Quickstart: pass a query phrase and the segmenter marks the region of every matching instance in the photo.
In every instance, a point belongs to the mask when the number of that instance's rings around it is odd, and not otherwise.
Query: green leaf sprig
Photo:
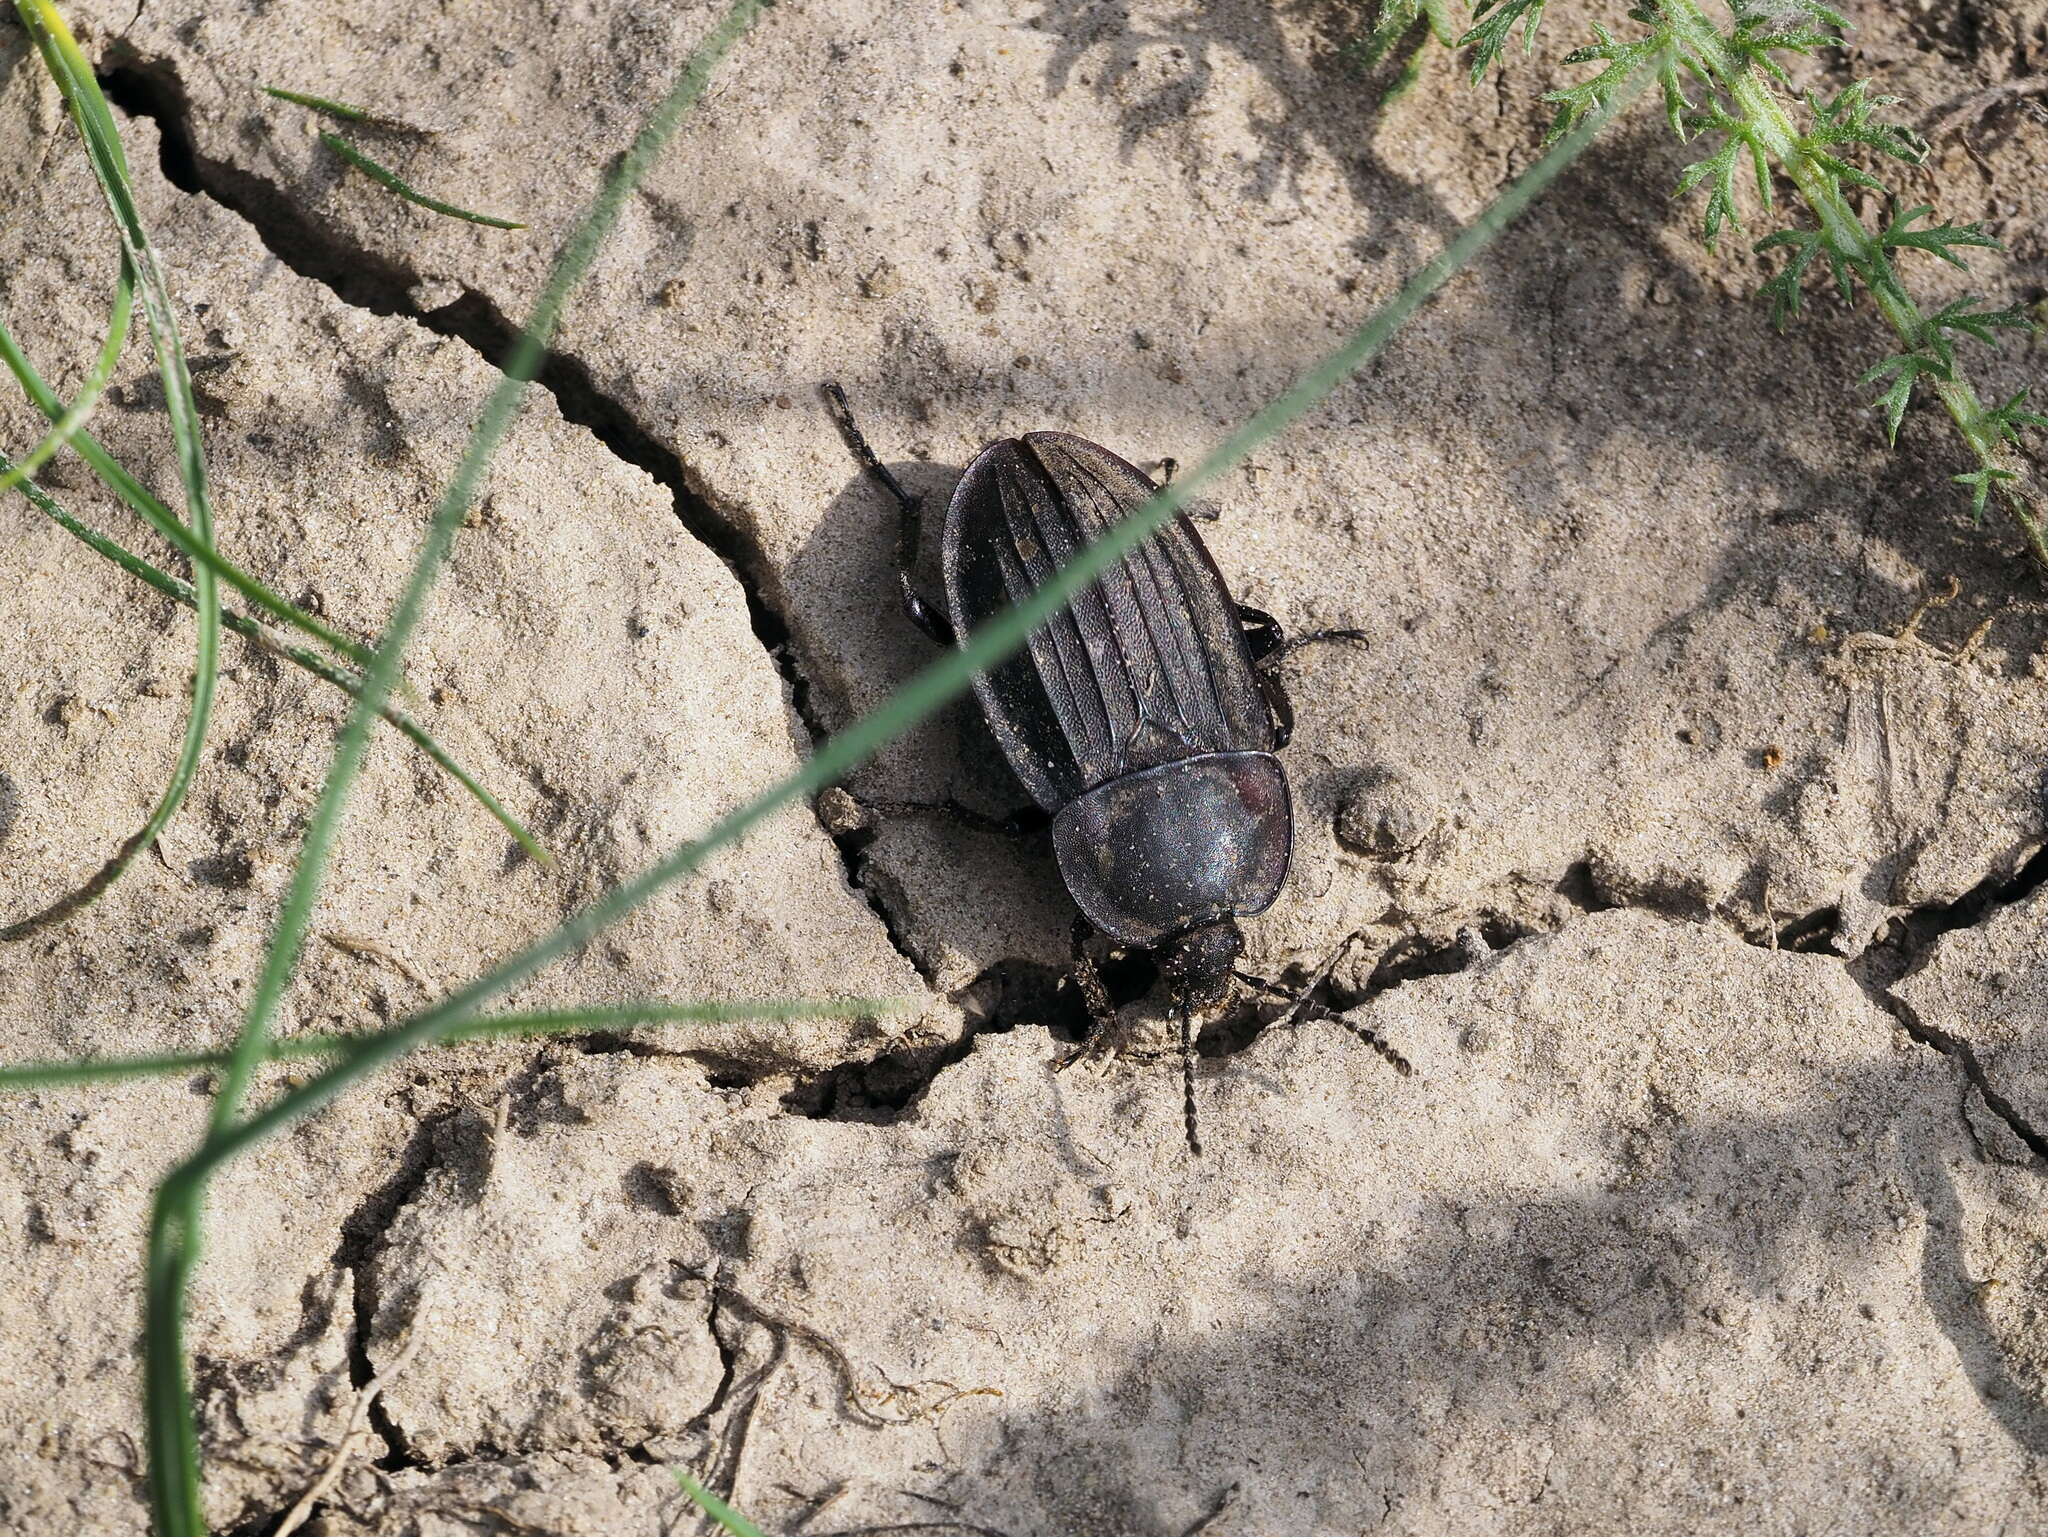
[[[1800,310],[1808,278],[1820,262],[1845,302],[1867,292],[1901,344],[1857,381],[1880,389],[1874,400],[1891,443],[1915,394],[1932,397],[1948,415],[1972,463],[1951,479],[1970,492],[1973,515],[1980,519],[1994,496],[2012,519],[2036,568],[2048,578],[2048,500],[2020,456],[2048,419],[2026,408],[2026,391],[1997,406],[1985,406],[1972,385],[1955,343],[1960,337],[1996,347],[1999,332],[2034,332],[2039,323],[2016,306],[1986,309],[1972,296],[1928,314],[1914,301],[1898,259],[1914,252],[1968,270],[1963,251],[2001,247],[1978,223],[1933,222],[1930,205],[1902,207],[1871,163],[1923,164],[1930,149],[1918,133],[1884,115],[1899,103],[1858,79],[1828,99],[1794,93],[1786,60],[1842,47],[1846,18],[1820,0],[1723,0],[1724,22],[1709,17],[1700,0],[1634,0],[1625,14],[1640,30],[1623,39],[1596,25],[1595,42],[1566,55],[1566,65],[1600,65],[1593,76],[1544,94],[1557,111],[1552,135],[1566,131],[1608,99],[1617,84],[1648,63],[1658,69],[1669,127],[1681,142],[1700,145],[1701,156],[1682,172],[1676,193],[1704,192],[1701,234],[1711,250],[1725,231],[1742,228],[1738,183],[1753,180],[1761,214],[1770,214],[1781,175],[1812,221],[1762,235],[1753,250],[1785,252],[1784,264],[1761,286],[1774,326],[1783,329]],[[1546,0],[1475,0],[1471,23],[1454,45],[1467,50],[1474,84],[1502,62],[1516,34],[1530,47]],[[1381,0],[1372,37],[1414,30],[1420,0]],[[1849,200],[1853,191],[1878,194],[1887,201],[1882,226],[1867,225]],[[1448,43],[1437,6],[1432,6],[1430,34]]]

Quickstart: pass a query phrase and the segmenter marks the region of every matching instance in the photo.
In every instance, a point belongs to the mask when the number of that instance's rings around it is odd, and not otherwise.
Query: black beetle
[[[1243,944],[1236,920],[1266,911],[1282,890],[1292,854],[1292,796],[1277,752],[1292,736],[1293,711],[1272,667],[1288,652],[1324,639],[1366,639],[1356,630],[1329,630],[1287,641],[1273,616],[1237,603],[1188,516],[1177,514],[1031,635],[1028,645],[973,682],[986,719],[1012,770],[1050,821],[1058,868],[1082,915],[1075,934],[1076,977],[1099,1028],[1114,1016],[1110,999],[1085,949],[1091,925],[1122,946],[1155,952],[1179,1014],[1187,1141],[1199,1153],[1193,1099],[1192,1014],[1223,1002],[1233,976],[1275,991],[1234,969]],[[1125,459],[1076,435],[1041,431],[988,444],[969,466],[952,494],[942,535],[943,615],[917,593],[911,573],[920,540],[920,503],[897,482],[865,440],[838,385],[824,387],[848,446],[900,506],[899,563],[906,612],[933,639],[948,645],[1036,590],[1083,547],[1149,500],[1159,488]],[[1404,1072],[1399,1056],[1354,1025]]]

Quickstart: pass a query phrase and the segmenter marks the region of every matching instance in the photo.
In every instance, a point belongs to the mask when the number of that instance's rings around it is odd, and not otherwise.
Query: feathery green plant
[[[631,190],[703,89],[713,68],[756,18],[764,0],[738,0],[710,32],[608,178],[590,212],[564,247],[533,314],[512,350],[466,454],[438,506],[404,592],[359,684],[241,1032],[225,1059],[213,1115],[199,1149],[164,1177],[154,1201],[145,1281],[144,1392],[151,1497],[159,1537],[202,1537],[200,1454],[185,1358],[185,1306],[191,1275],[199,1261],[207,1183],[226,1163],[411,1051],[492,1026],[482,1007],[547,964],[573,951],[787,805],[837,782],[876,751],[967,689],[971,680],[1023,645],[1029,634],[1234,465],[1303,415],[1381,351],[1407,319],[1537,197],[1648,80],[1644,69],[1616,85],[1531,168],[1334,352],[1141,508],[1078,554],[1030,598],[987,624],[920,673],[875,710],[825,742],[797,772],[465,986],[390,1029],[354,1039],[337,1064],[244,1117],[240,1108],[257,1066],[291,1049],[273,1040],[268,1026],[292,972],[368,731],[389,697],[411,632],[481,475],[539,365],[557,318]],[[45,1064],[39,1072],[156,1071],[161,1059],[149,1063]],[[92,88],[89,72],[57,75],[67,97]],[[574,1028],[600,1011],[558,1011],[550,1028]],[[203,559],[219,560],[208,540],[197,540]],[[112,481],[106,456],[88,460]]]
[[[1822,263],[1846,302],[1866,291],[1902,346],[1867,371],[1857,383],[1884,386],[1876,398],[1891,443],[1917,387],[1931,393],[1950,417],[1972,466],[1951,478],[1969,491],[1973,515],[1980,520],[1994,496],[2016,525],[2035,566],[2048,577],[2048,500],[2020,460],[2023,434],[2048,427],[2048,418],[2028,408],[2027,390],[1987,406],[1973,388],[1955,344],[1960,337],[1995,346],[1998,331],[2033,331],[2037,324],[2018,307],[1985,308],[1969,297],[1927,314],[1911,295],[1896,258],[1914,251],[1967,269],[1961,250],[1999,246],[1978,224],[1931,223],[1926,204],[1903,209],[1867,162],[1889,159],[1918,166],[1929,147],[1912,129],[1883,116],[1896,102],[1857,80],[1830,97],[1793,95],[1785,59],[1844,46],[1845,18],[1819,0],[1725,0],[1726,25],[1709,18],[1699,0],[1635,0],[1625,14],[1640,30],[1625,40],[1596,25],[1594,42],[1565,56],[1567,66],[1600,66],[1591,77],[1544,94],[1557,109],[1552,134],[1566,132],[1639,68],[1655,67],[1672,133],[1706,152],[1680,178],[1678,194],[1705,190],[1701,233],[1711,250],[1724,230],[1741,227],[1737,187],[1747,170],[1764,215],[1773,209],[1775,172],[1787,178],[1813,222],[1766,234],[1754,250],[1786,252],[1785,263],[1761,288],[1779,330],[1799,312],[1812,268]],[[1469,79],[1476,84],[1501,61],[1518,31],[1526,50],[1542,17],[1546,0],[1475,0],[1471,26],[1453,40],[1439,0],[1427,0],[1428,32],[1446,45],[1470,49]],[[1418,27],[1425,0],[1380,0],[1371,39],[1382,39],[1373,61]],[[1890,205],[1881,226],[1866,225],[1849,199],[1857,190],[1882,195]]]
[[[1371,32],[1347,45],[1346,55],[1359,70],[1373,70],[1409,37],[1416,37],[1382,100],[1390,103],[1405,94],[1419,78],[1423,52],[1432,39],[1445,48],[1456,47],[1459,34],[1450,14],[1450,0],[1382,0]]]

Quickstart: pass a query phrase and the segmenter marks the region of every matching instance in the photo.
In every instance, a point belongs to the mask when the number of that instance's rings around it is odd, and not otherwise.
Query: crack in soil
[[[192,107],[174,63],[143,56],[123,39],[115,39],[101,84],[123,111],[152,119],[159,128],[163,173],[183,193],[207,197],[248,223],[265,246],[296,273],[319,283],[346,305],[405,320],[467,345],[493,368],[500,368],[519,332],[488,297],[467,289],[451,303],[427,311],[411,298],[420,274],[315,222],[276,186],[244,169],[199,155],[191,129]],[[587,429],[615,458],[640,470],[669,492],[679,522],[726,565],[741,590],[754,634],[776,667],[808,749],[826,733],[809,681],[798,663],[788,613],[759,540],[702,494],[679,456],[597,386],[583,360],[550,349],[534,381],[553,397],[563,418]],[[1002,998],[955,1040],[837,1066],[801,1082],[784,1100],[794,1114],[889,1124],[946,1068],[966,1057],[976,1033],[1012,1029],[1025,1015],[1009,995],[1012,979],[1024,976],[1038,1016],[1062,1035],[1075,1028],[1072,1000],[1055,1000],[1048,1019],[1044,982],[1025,961],[999,960],[953,997],[958,1001],[993,985]],[[2048,848],[2009,880],[1989,879],[1954,902],[1918,909],[1895,920],[1888,937],[1846,965],[1861,988],[1919,1042],[1954,1058],[1991,1108],[2047,1163],[2048,1138],[2032,1127],[1991,1084],[1970,1043],[1924,1023],[1890,993],[1890,986],[1918,967],[1940,935],[1978,923],[1990,909],[2017,900],[2048,880]],[[1361,991],[1325,978],[1308,1000],[1311,1007],[1341,1014],[1406,981],[1463,970],[1479,955],[1464,937],[1447,945],[1410,933],[1387,949]],[[865,842],[859,830],[836,832],[820,818],[839,855],[845,878],[874,914],[892,945],[931,987],[934,973],[879,888],[865,880]],[[1270,1022],[1248,1003],[1203,1030],[1202,1054],[1223,1057],[1246,1049]],[[1625,905],[1665,913],[1671,905],[1654,900],[1612,900],[1597,889],[1588,863],[1572,865],[1556,888],[1580,912]],[[1775,947],[1823,952],[1836,915],[1826,908],[1779,925]],[[1471,925],[1492,952],[1539,931],[1477,915]],[[1145,974],[1112,990],[1120,1003],[1142,995],[1152,980]]]
[[[1874,1004],[1892,1016],[1912,1039],[1955,1060],[1986,1105],[2043,1164],[2048,1166],[2048,1136],[2034,1126],[1993,1085],[1971,1042],[1923,1021],[1894,988],[1928,963],[1935,945],[1947,934],[1977,926],[1999,909],[2023,900],[2048,883],[2048,845],[2043,845],[2011,877],[1990,876],[1953,902],[1914,909],[1895,920],[1884,940],[1847,965],[1848,972]]]
[[[385,1181],[368,1192],[340,1225],[341,1238],[330,1263],[352,1277],[351,1314],[347,1344],[350,1383],[358,1394],[365,1390],[376,1377],[368,1349],[378,1305],[369,1266],[379,1243],[399,1214],[420,1196],[431,1173],[444,1162],[442,1140],[453,1119],[454,1111],[418,1119],[393,1171]],[[368,1430],[383,1444],[383,1455],[369,1459],[374,1467],[387,1471],[422,1466],[410,1456],[403,1436],[380,1397],[370,1405],[365,1417]]]
[[[180,192],[207,198],[249,224],[263,245],[295,274],[320,284],[344,304],[384,317],[407,319],[437,335],[462,342],[493,368],[501,370],[520,332],[489,297],[467,289],[452,303],[424,310],[411,298],[421,274],[321,226],[299,209],[279,187],[243,169],[199,154],[191,128],[192,108],[175,65],[140,55],[124,40],[115,40],[99,79],[107,98],[128,115],[150,118],[158,127],[162,173]],[[777,670],[808,753],[827,732],[809,681],[799,664],[786,605],[776,594],[776,575],[756,537],[702,494],[679,455],[598,387],[582,359],[548,348],[533,383],[551,395],[563,419],[590,432],[613,457],[645,473],[670,494],[675,515],[688,533],[720,559],[740,589],[753,633]],[[866,860],[856,834],[835,832],[821,817],[818,825],[835,844],[846,882],[876,917],[890,943],[930,988],[934,972],[906,935],[902,918],[864,877]]]

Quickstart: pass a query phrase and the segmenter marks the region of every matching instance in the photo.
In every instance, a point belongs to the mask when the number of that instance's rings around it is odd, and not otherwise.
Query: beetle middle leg
[[[1295,723],[1291,701],[1276,669],[1290,655],[1310,645],[1339,640],[1369,643],[1369,636],[1361,630],[1340,628],[1322,629],[1289,640],[1278,620],[1268,612],[1240,603],[1238,615],[1255,670],[1255,674],[1273,726],[1275,750],[1285,747],[1291,740]]]
[[[938,644],[949,646],[955,643],[954,629],[941,608],[918,593],[912,574],[922,541],[922,499],[910,493],[880,459],[859,428],[842,387],[833,380],[822,385],[831,412],[843,438],[865,472],[878,481],[899,507],[897,562],[904,611],[911,622]]]
[[[1346,641],[1369,644],[1371,638],[1367,632],[1353,628],[1326,628],[1289,639],[1278,620],[1266,611],[1240,604],[1238,613],[1254,665],[1264,670],[1270,670],[1295,652],[1320,643]]]

